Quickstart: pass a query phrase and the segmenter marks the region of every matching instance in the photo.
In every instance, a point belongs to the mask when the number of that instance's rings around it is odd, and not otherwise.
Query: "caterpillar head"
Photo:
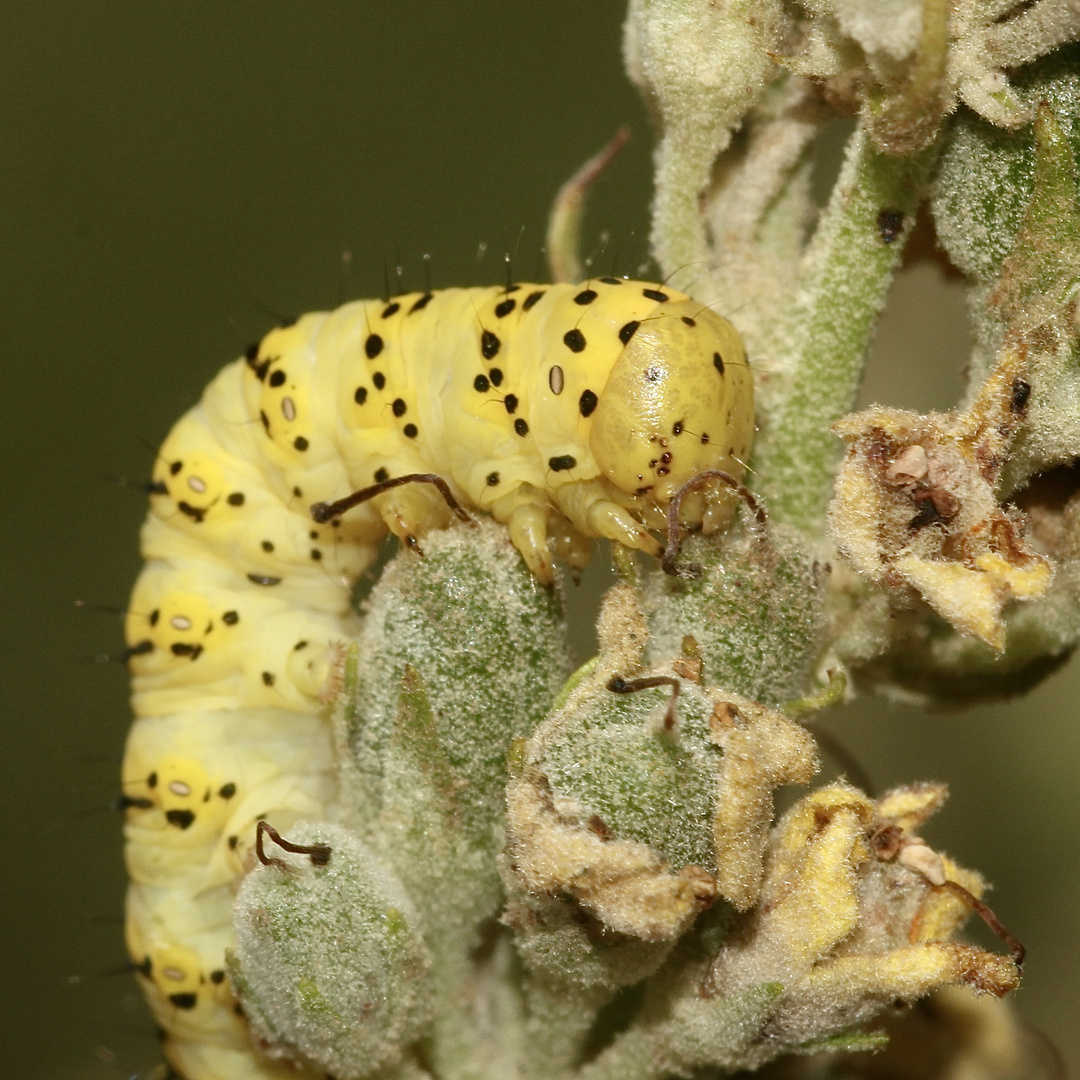
[[[743,474],[754,431],[753,384],[741,338],[731,323],[690,299],[666,303],[656,316],[642,320],[616,362],[594,413],[589,445],[603,477],[622,494],[665,506],[685,483],[705,470],[723,470],[738,479]],[[705,503],[698,498],[683,504],[687,524],[700,524]]]

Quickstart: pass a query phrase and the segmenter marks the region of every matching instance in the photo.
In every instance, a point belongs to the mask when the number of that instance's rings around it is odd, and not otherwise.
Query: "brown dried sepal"
[[[648,630],[633,586],[620,581],[606,593],[598,622],[600,654],[594,671],[579,683],[560,710],[543,723],[525,744],[522,771],[507,784],[507,851],[511,870],[526,889],[535,896],[569,896],[610,930],[648,941],[671,940],[679,936],[718,895],[716,881],[706,870],[690,864],[674,872],[666,859],[646,844],[615,838],[604,821],[595,815],[579,813],[573,800],[555,795],[543,770],[544,744],[557,734],[566,716],[592,695],[610,693],[607,687],[612,677],[638,673]]]
[[[848,451],[836,481],[829,519],[840,549],[859,572],[899,595],[914,590],[957,630],[975,636],[999,652],[1006,644],[1002,608],[1010,601],[1043,596],[1052,576],[1051,564],[1027,543],[1025,515],[1015,507],[1002,507],[995,494],[1010,444],[1025,411],[1030,386],[1024,379],[1024,350],[1008,347],[968,409],[926,414],[877,407],[846,416],[833,429],[848,443]]]
[[[785,987],[768,1021],[767,1036],[787,1045],[801,1045],[867,1021],[893,1002],[910,1002],[944,986],[960,983],[980,992],[999,996],[1017,987],[1021,975],[1013,958],[948,940],[971,910],[950,890],[932,884],[921,870],[905,864],[902,853],[922,847],[938,861],[945,881],[959,883],[974,894],[983,890],[982,879],[931,850],[909,831],[940,805],[945,793],[940,785],[918,785],[894,790],[876,802],[848,784],[835,783],[800,798],[778,822],[770,837],[761,897],[738,936],[719,950],[702,987],[702,994],[733,993],[774,979]]]
[[[700,911],[709,906],[717,896],[716,880],[704,869],[689,865],[674,873],[667,860],[653,849],[641,843],[612,839],[597,818],[580,821],[558,810],[545,777],[533,768],[508,785],[509,855],[512,869],[531,893],[553,897],[568,894],[610,930],[649,941],[673,940],[685,931]]]
[[[717,789],[713,827],[718,882],[721,894],[742,912],[751,908],[759,897],[763,872],[763,858],[774,813],[774,790],[782,784],[810,782],[818,768],[816,746],[810,734],[798,724],[765,706],[728,695],[728,700],[718,701],[710,717],[710,740],[724,750],[718,766]]]
[[[563,792],[553,789],[545,768],[546,747],[591,699],[612,693],[614,681],[625,689],[675,681],[672,670],[684,681],[683,692],[699,686],[700,666],[696,643],[689,635],[683,642],[683,655],[666,666],[645,673],[639,666],[648,631],[633,587],[619,582],[605,597],[598,625],[600,653],[595,669],[574,688],[561,709],[548,718],[524,744],[522,768],[508,783],[507,853],[517,880],[534,896],[570,896],[611,930],[647,940],[670,940],[686,930],[698,912],[722,895],[742,911],[752,907],[760,891],[764,853],[774,815],[774,791],[781,784],[810,782],[818,767],[815,742],[806,730],[777,711],[732,693],[696,688],[712,702],[708,738],[724,752],[714,755],[715,783],[713,830],[715,875],[693,864],[675,871],[661,854],[645,844],[620,838],[606,823]],[[662,729],[677,738],[677,720]]]
[[[878,888],[885,894],[894,897],[906,888],[916,902],[908,916],[907,941],[912,944],[949,939],[971,913],[976,913],[1010,948],[1018,972],[1025,953],[1023,945],[1009,933],[982,899],[986,884],[978,873],[961,867],[948,857],[933,849],[913,831],[941,806],[947,797],[947,788],[941,784],[915,784],[896,788],[878,799],[870,845],[877,859]],[[912,891],[910,882],[913,876],[917,884],[921,878],[921,895]],[[868,885],[875,876],[869,875]]]

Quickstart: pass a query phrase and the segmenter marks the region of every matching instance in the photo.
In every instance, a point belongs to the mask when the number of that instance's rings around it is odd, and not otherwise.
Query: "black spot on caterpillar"
[[[665,528],[665,508],[686,481],[710,469],[741,477],[753,434],[753,390],[740,336],[728,322],[683,294],[638,282],[600,278],[578,285],[520,286],[520,304],[501,287],[405,294],[388,301],[359,301],[279,327],[221,372],[164,441],[149,489],[151,511],[142,536],[146,564],[133,593],[126,627],[136,718],[128,742],[122,779],[130,873],[127,943],[175,1066],[188,1076],[207,1075],[205,1053],[250,1055],[247,1033],[222,972],[231,937],[231,886],[254,858],[256,832],[262,819],[284,831],[299,818],[321,819],[334,796],[331,739],[317,701],[330,667],[330,643],[355,636],[349,586],[374,561],[377,545],[389,530],[408,544],[452,522],[448,504],[431,484],[403,483],[322,522],[311,519],[312,504],[334,504],[358,489],[413,474],[438,474],[460,506],[503,521],[531,571],[545,583],[554,578],[546,523],[570,537],[571,563],[582,566],[598,536],[659,556],[652,530]],[[718,527],[729,503],[719,489],[685,501],[685,523]],[[443,387],[438,400],[424,398],[422,387]]]

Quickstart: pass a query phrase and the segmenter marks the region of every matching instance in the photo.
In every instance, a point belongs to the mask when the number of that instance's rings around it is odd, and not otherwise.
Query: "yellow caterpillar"
[[[273,1076],[284,1069],[255,1056],[230,992],[223,957],[232,939],[230,912],[234,884],[251,864],[256,825],[264,817],[284,831],[294,821],[335,817],[335,775],[328,726],[318,703],[335,643],[356,635],[350,586],[375,558],[376,544],[389,530],[408,544],[451,521],[447,501],[431,484],[403,483],[340,515],[332,505],[315,520],[310,508],[404,475],[437,473],[459,504],[506,522],[513,542],[539,580],[553,580],[552,547],[576,569],[588,560],[593,538],[607,538],[655,555],[666,506],[682,485],[706,469],[741,476],[753,433],[752,383],[740,337],[728,322],[683,294],[643,282],[601,277],[579,285],[520,285],[405,294],[386,301],[358,301],[277,329],[223,370],[165,440],[151,483],[151,511],[141,535],[146,565],[135,587],[126,624],[135,716],[123,768],[129,891],[127,944],[176,1069],[191,1080]],[[683,502],[685,520],[717,529],[730,509],[727,491],[706,489]]]

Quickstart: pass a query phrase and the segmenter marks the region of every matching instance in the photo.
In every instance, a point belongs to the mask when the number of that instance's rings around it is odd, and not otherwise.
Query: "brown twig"
[[[1024,945],[1008,931],[998,919],[990,907],[964,887],[957,882],[947,879],[940,887],[946,888],[958,895],[986,924],[1006,945],[1012,953],[1014,961],[1018,969],[1022,969],[1026,953]]]
[[[264,818],[257,821],[256,836],[256,854],[262,865],[273,865],[286,870],[286,864],[280,859],[266,855],[263,846],[263,834],[269,834],[271,840],[283,849],[291,853],[308,855],[315,866],[325,866],[329,861],[333,850],[328,844],[320,843],[308,846],[295,844],[285,839]]]
[[[631,693],[646,689],[662,686],[672,686],[672,691],[665,714],[664,731],[670,731],[674,729],[677,717],[676,710],[676,705],[681,687],[680,681],[676,678],[671,676],[656,676],[627,680],[617,676],[609,680],[607,684],[607,689],[612,692],[622,694]]]
[[[678,490],[668,506],[667,515],[668,540],[662,560],[662,568],[668,575],[690,578],[699,578],[703,570],[700,565],[690,564],[680,567],[675,564],[686,532],[679,521],[679,513],[685,496],[712,480],[718,480],[734,490],[744,501],[755,517],[756,523],[763,535],[767,525],[767,518],[764,508],[750,490],[728,473],[721,470],[707,470],[692,478]]]
[[[310,512],[314,521],[321,524],[339,516],[345,512],[393,488],[409,483],[428,483],[433,485],[439,490],[450,509],[461,521],[471,524],[473,519],[461,506],[454,497],[446,480],[436,474],[426,473],[415,473],[391,478],[359,490],[339,500],[332,502],[317,502],[310,507]]]

